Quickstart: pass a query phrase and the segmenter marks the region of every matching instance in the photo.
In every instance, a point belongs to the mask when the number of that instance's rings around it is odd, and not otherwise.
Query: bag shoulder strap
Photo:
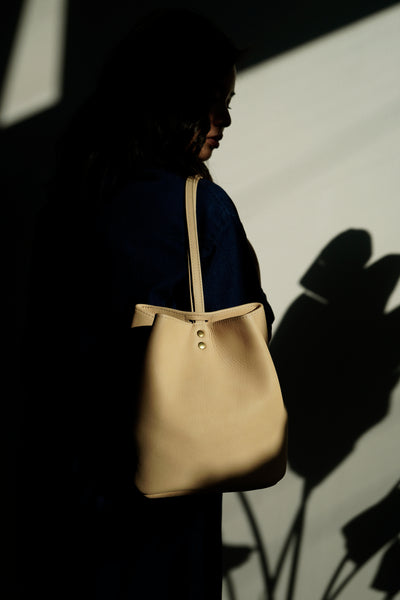
[[[201,177],[197,175],[193,177],[188,177],[186,181],[185,192],[186,217],[189,245],[189,279],[191,299],[194,298],[194,308],[192,305],[192,311],[199,313],[205,312],[202,278],[200,255],[198,237],[196,211],[196,193],[198,183]]]

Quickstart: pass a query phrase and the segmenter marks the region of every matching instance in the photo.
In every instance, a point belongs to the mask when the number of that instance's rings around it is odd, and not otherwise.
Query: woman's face
[[[209,159],[214,149],[217,149],[223,136],[223,129],[231,125],[231,118],[229,112],[230,106],[230,102],[235,92],[234,91],[236,76],[236,69],[234,66],[222,81],[217,93],[215,101],[210,111],[210,128],[205,141],[200,151],[199,156],[200,160],[205,161]]]

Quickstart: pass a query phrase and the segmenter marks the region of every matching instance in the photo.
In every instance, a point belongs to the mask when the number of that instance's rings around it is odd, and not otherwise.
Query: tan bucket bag
[[[264,308],[261,303],[252,303],[213,312],[205,312],[196,219],[196,191],[199,177],[188,177],[186,184],[186,210],[190,259],[189,278],[191,285],[192,312],[140,304],[136,305],[132,327],[150,326],[151,330],[145,356],[135,431],[138,454],[138,465],[135,481],[137,488],[150,499],[209,491],[226,492],[252,490],[275,485],[285,474],[287,457],[287,417],[276,372],[267,345],[267,327]]]

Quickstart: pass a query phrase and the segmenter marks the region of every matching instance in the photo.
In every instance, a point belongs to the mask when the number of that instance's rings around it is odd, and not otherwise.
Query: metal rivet
[[[197,336],[201,338],[203,338],[205,334],[203,330],[198,330],[197,332]]]
[[[206,344],[204,342],[200,342],[198,345],[198,348],[202,350],[206,348]]]

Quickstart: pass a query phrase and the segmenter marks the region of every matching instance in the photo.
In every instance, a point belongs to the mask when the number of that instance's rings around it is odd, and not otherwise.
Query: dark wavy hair
[[[196,174],[211,179],[208,168],[198,157],[210,126],[209,113],[222,80],[239,59],[241,53],[226,36],[205,17],[182,9],[157,11],[139,21],[133,29],[118,45],[105,64],[95,91],[79,112],[61,143],[60,163],[62,169],[68,161],[62,157],[79,152],[80,169],[86,194],[98,197],[106,196],[130,177],[138,177],[147,167],[162,167],[185,176]]]

